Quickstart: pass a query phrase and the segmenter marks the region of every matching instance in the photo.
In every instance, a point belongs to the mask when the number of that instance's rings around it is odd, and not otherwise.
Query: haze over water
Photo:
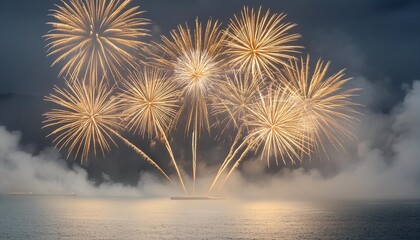
[[[167,199],[107,198],[57,197],[13,196],[0,196],[0,239],[7,239],[362,239],[420,239],[420,201],[335,201],[313,202],[292,202],[251,200],[183,201],[175,201]]]

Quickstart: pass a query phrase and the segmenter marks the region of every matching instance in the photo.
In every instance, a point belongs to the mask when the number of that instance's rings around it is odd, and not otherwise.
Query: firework
[[[127,120],[129,129],[140,134],[144,137],[148,137],[152,138],[161,133],[158,126],[168,128],[172,123],[177,114],[179,107],[179,97],[180,93],[175,85],[167,75],[163,72],[154,68],[145,67],[143,70],[134,72],[128,76],[126,80],[122,82],[122,93],[120,96],[122,112],[125,119]]]
[[[66,82],[66,88],[61,89],[57,87],[54,88],[55,94],[51,94],[45,98],[46,101],[51,102],[58,106],[45,114],[44,128],[51,127],[55,128],[48,136],[56,136],[53,141],[58,149],[68,148],[68,159],[73,152],[76,158],[80,155],[82,161],[87,160],[92,147],[95,157],[99,149],[103,155],[111,150],[111,144],[117,146],[111,133],[121,139],[161,172],[169,181],[170,179],[162,169],[149,157],[117,132],[122,129],[118,109],[118,102],[116,98],[112,96],[112,89],[107,89],[104,84],[100,83],[97,85],[88,85],[83,82],[76,80]]]
[[[212,114],[223,117],[218,124],[224,126],[223,130],[231,126],[237,129],[242,125],[244,116],[247,112],[247,109],[257,100],[258,96],[257,92],[263,87],[263,80],[260,78],[249,73],[237,71],[233,71],[232,74],[226,74],[222,80],[217,82],[219,84],[217,93],[214,94],[214,98],[217,99],[212,105]]]
[[[177,114],[179,106],[178,107],[180,93],[177,87],[165,73],[154,68],[145,68],[141,71],[133,72],[123,83],[123,92],[120,96],[122,114],[127,122],[129,129],[139,133],[144,137],[162,136],[163,141],[170,155],[173,164],[177,172],[183,190],[186,191],[180,171],[174,158],[172,150],[166,135],[166,132],[170,127]]]
[[[294,57],[290,54],[297,53],[301,47],[291,44],[295,41],[300,38],[300,34],[289,34],[288,31],[297,25],[283,22],[286,15],[282,14],[271,14],[269,9],[263,14],[261,6],[257,12],[252,8],[245,7],[239,17],[235,15],[231,20],[226,35],[227,35],[225,43],[229,63],[233,66],[254,74],[260,74],[264,73],[270,75],[279,70],[278,65],[286,66],[287,60]]]
[[[251,153],[257,153],[270,165],[272,161],[294,164],[315,152],[326,152],[325,144],[329,143],[336,148],[344,148],[343,139],[353,137],[352,132],[356,104],[351,99],[359,89],[344,87],[350,78],[344,78],[344,70],[328,76],[329,63],[318,60],[313,72],[309,71],[309,57],[298,59],[294,56],[302,47],[294,43],[302,36],[292,32],[296,24],[285,22],[286,15],[245,7],[239,15],[234,15],[226,30],[222,30],[220,22],[209,20],[203,25],[197,18],[193,26],[180,25],[170,32],[170,37],[162,36],[161,43],[147,44],[141,40],[150,33],[145,27],[151,22],[141,16],[144,12],[137,7],[129,7],[131,0],[63,0],[49,15],[55,20],[47,23],[52,28],[46,35],[48,56],[56,56],[51,66],[61,65],[59,76],[67,77],[64,88],[55,87],[53,93],[44,99],[56,105],[54,109],[44,114],[43,128],[54,128],[48,136],[55,136],[53,142],[59,150],[68,149],[67,159],[71,156],[86,161],[92,153],[106,155],[116,143],[115,138],[119,139],[157,169],[166,179],[171,180],[157,163],[119,132],[125,129],[146,138],[160,141],[165,145],[182,187],[186,191],[183,179],[168,139],[169,132],[184,119],[185,136],[191,136],[193,193],[195,192],[197,161],[197,143],[203,131],[210,133],[211,126],[219,127],[220,135],[233,129],[236,133],[229,151],[210,186],[209,193],[224,174],[221,188],[244,159]],[[140,68],[138,59],[145,47],[149,47],[152,66]],[[116,87],[108,87],[110,80],[121,80],[119,96],[112,95]],[[209,117],[215,115],[216,123],[212,126]]]
[[[299,150],[307,152],[301,140],[304,133],[302,129],[302,123],[305,116],[302,114],[301,107],[294,99],[294,95],[287,91],[285,91],[281,88],[276,89],[270,88],[266,96],[263,96],[260,91],[260,99],[250,110],[246,121],[246,125],[249,129],[248,135],[246,136],[245,141],[249,142],[251,147],[258,148],[262,146],[262,150],[261,159],[266,158],[269,166],[270,162],[270,157],[274,157],[278,165],[278,157],[282,158],[284,164],[286,164],[286,157],[293,163],[295,163],[294,159],[300,160]]]
[[[267,95],[263,96],[260,91],[259,101],[249,109],[249,113],[246,117],[246,124],[248,128],[248,133],[243,142],[238,149],[246,145],[247,146],[226,176],[221,186],[222,187],[247,154],[248,152],[261,150],[261,159],[266,159],[269,167],[271,158],[275,159],[277,166],[279,156],[285,165],[287,158],[293,165],[296,159],[300,161],[301,159],[300,151],[307,153],[309,150],[305,144],[305,129],[302,128],[304,117],[302,113],[301,107],[297,101],[295,101],[294,96],[291,91],[286,91],[282,88],[270,87],[268,91]],[[234,157],[234,154],[230,160]]]
[[[353,109],[356,105],[350,100],[359,89],[351,88],[346,89],[344,86],[351,78],[344,78],[344,69],[327,77],[327,73],[331,62],[324,63],[322,60],[318,60],[314,70],[310,72],[310,59],[309,54],[306,60],[302,58],[300,61],[294,60],[290,62],[291,68],[284,68],[279,75],[280,82],[287,83],[295,99],[304,108],[301,108],[305,117],[303,126],[307,135],[308,143],[314,147],[317,152],[322,151],[325,153],[324,143],[328,142],[338,149],[338,147],[345,148],[342,144],[343,139],[347,137],[353,137],[352,130],[352,124],[356,118],[352,117],[358,112]]]
[[[62,6],[57,6],[57,9],[51,11],[51,16],[56,20],[48,23],[52,28],[45,37],[49,43],[47,45],[48,55],[56,55],[58,56],[52,64],[64,63],[58,76],[68,75],[74,78],[79,77],[85,79],[90,79],[85,76],[92,74],[101,74],[108,79],[111,77],[118,78],[122,76],[122,72],[129,68],[134,68],[136,65],[136,52],[146,44],[139,39],[150,34],[143,27],[148,24],[149,20],[138,17],[144,12],[138,11],[138,7],[127,7],[131,0],[69,0],[69,3],[62,1]]]
[[[196,176],[196,151],[198,138],[202,129],[206,129],[210,133],[208,102],[207,96],[214,87],[216,82],[220,77],[222,72],[223,62],[221,58],[223,35],[220,30],[220,24],[216,21],[213,23],[210,19],[203,30],[202,24],[196,18],[195,27],[192,32],[189,27],[179,25],[177,29],[172,31],[170,38],[162,36],[162,44],[155,44],[158,54],[153,55],[156,57],[155,61],[161,66],[173,72],[174,81],[177,82],[182,89],[182,95],[185,100],[179,111],[179,115],[186,111],[187,113],[187,119],[185,131],[189,134],[192,130],[192,146],[193,178],[194,189]]]
[[[244,130],[243,123],[243,118],[248,111],[248,108],[258,100],[258,92],[262,86],[263,81],[249,73],[245,73],[237,71],[233,71],[232,76],[226,75],[223,81],[219,81],[220,86],[216,95],[215,93],[216,102],[212,104],[212,113],[217,116],[222,116],[222,120],[217,123],[223,126],[222,132],[226,130],[229,126],[233,126],[237,131],[237,132],[228,154],[221,166],[209,190],[210,192],[220,176],[220,175],[225,167],[225,165],[232,155],[238,144]]]

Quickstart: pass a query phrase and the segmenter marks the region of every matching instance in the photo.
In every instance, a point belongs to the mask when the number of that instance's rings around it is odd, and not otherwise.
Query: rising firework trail
[[[53,127],[54,129],[48,136],[56,136],[53,141],[58,149],[67,148],[68,150],[67,159],[73,152],[76,158],[80,155],[82,161],[87,160],[90,152],[93,149],[95,157],[99,149],[103,155],[111,150],[111,144],[117,146],[111,134],[115,135],[144,158],[148,162],[153,166],[166,178],[170,181],[170,179],[157,163],[155,162],[142,151],[117,132],[122,129],[117,98],[112,96],[112,89],[108,89],[102,82],[96,85],[88,85],[82,81],[74,80],[65,82],[66,87],[62,89],[57,87],[54,88],[55,94],[51,94],[45,98],[46,101],[54,103],[57,107],[44,114],[45,119],[43,128]]]
[[[287,66],[287,60],[295,58],[291,55],[297,52],[302,47],[291,44],[301,37],[299,34],[290,34],[289,31],[297,25],[290,23],[285,23],[284,19],[286,15],[277,13],[271,14],[269,9],[264,13],[261,7],[257,11],[252,8],[244,7],[240,16],[235,16],[231,20],[226,33],[226,39],[225,43],[226,47],[227,60],[232,66],[244,71],[260,75],[262,74],[271,75],[279,70],[279,66]]]
[[[301,108],[305,117],[303,126],[305,130],[307,142],[309,145],[314,147],[316,152],[322,151],[326,154],[325,143],[331,143],[334,147],[344,149],[342,142],[345,138],[352,138],[353,123],[358,112],[354,108],[358,105],[351,101],[356,92],[360,90],[355,88],[345,88],[344,86],[351,78],[344,78],[344,69],[332,75],[327,75],[330,64],[330,62],[325,63],[319,59],[314,69],[310,72],[310,58],[308,54],[307,59],[295,60],[290,62],[290,68],[286,68],[281,71],[278,77],[280,82],[288,85],[285,87],[290,89],[296,100],[303,108]]]
[[[169,77],[163,72],[154,68],[147,67],[140,71],[137,71],[130,75],[122,84],[122,92],[119,97],[120,99],[120,107],[125,120],[128,124],[129,129],[141,135],[145,138],[161,137],[167,149],[175,169],[178,175],[180,183],[186,194],[186,189],[171,147],[167,137],[167,131],[169,131],[178,112],[179,106],[179,99],[180,93],[179,89]]]
[[[76,78],[83,79],[93,79],[87,76],[93,74],[100,74],[108,80],[112,77],[115,79],[119,79],[127,68],[133,68],[137,66],[136,54],[140,48],[144,47],[145,43],[139,39],[150,34],[144,27],[149,24],[149,20],[139,17],[143,12],[138,10],[139,7],[128,7],[130,0],[69,0],[68,3],[63,1],[61,6],[57,5],[57,9],[51,10],[51,15],[55,20],[48,23],[52,28],[45,37],[48,42],[47,46],[48,54],[58,56],[52,64],[52,66],[62,62],[62,66],[59,76],[70,76],[72,80]],[[95,77],[94,79],[102,79]]]
[[[209,20],[204,28],[197,18],[193,31],[187,26],[179,25],[177,29],[172,31],[169,38],[163,35],[161,44],[155,44],[158,53],[154,55],[156,61],[160,66],[172,71],[174,79],[182,89],[182,95],[185,100],[179,111],[179,116],[186,111],[187,119],[185,129],[187,134],[192,134],[193,192],[195,188],[197,160],[197,143],[201,130],[205,129],[210,132],[209,116],[208,95],[214,88],[222,73],[222,69],[224,64],[221,58],[223,35],[220,29],[220,23]]]
[[[245,130],[243,118],[248,113],[248,109],[258,100],[258,91],[264,87],[263,80],[260,78],[251,74],[238,71],[234,71],[231,73],[225,75],[224,79],[218,82],[219,85],[217,94],[215,94],[216,101],[212,105],[212,114],[219,116],[222,120],[218,121],[218,125],[222,126],[222,132],[229,128],[234,128],[237,132],[227,156],[226,157],[214,179],[209,191],[210,192],[213,188],[225,167],[226,163],[232,156]]]

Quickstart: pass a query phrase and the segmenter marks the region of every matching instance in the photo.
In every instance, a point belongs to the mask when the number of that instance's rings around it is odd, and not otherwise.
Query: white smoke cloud
[[[226,191],[235,192],[240,195],[248,197],[266,197],[302,199],[321,199],[325,198],[344,199],[391,199],[414,198],[420,197],[420,130],[419,126],[420,120],[420,81],[414,81],[412,88],[408,91],[404,101],[393,109],[391,113],[386,115],[378,114],[366,110],[356,130],[358,140],[352,144],[348,143],[349,149],[348,153],[338,152],[330,152],[331,160],[341,162],[339,173],[329,177],[324,177],[317,169],[306,172],[302,169],[294,170],[284,170],[274,176],[263,174],[264,170],[257,161],[251,162],[244,166],[244,175],[237,173]],[[259,180],[252,183],[244,180],[245,175],[250,173],[256,175]],[[248,189],[245,191],[236,191],[239,189]],[[257,169],[254,165],[260,165]]]
[[[161,184],[157,178],[147,173],[143,174],[137,188],[111,182],[107,182],[97,186],[92,182],[88,180],[88,175],[86,171],[79,167],[74,167],[71,171],[55,150],[51,149],[46,150],[38,155],[34,155],[29,152],[20,149],[19,144],[20,137],[18,133],[14,132],[9,132],[5,128],[0,126],[0,194],[7,194],[13,192],[31,192],[35,194],[56,194],[73,193],[84,196],[119,196],[123,197],[134,196],[158,196],[164,193],[169,193],[172,191],[165,185]]]

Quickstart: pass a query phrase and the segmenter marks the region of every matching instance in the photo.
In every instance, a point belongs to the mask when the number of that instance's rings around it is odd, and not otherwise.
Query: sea
[[[420,200],[404,200],[376,201],[372,200],[320,201],[289,201],[230,199],[218,200],[173,200],[166,198],[92,198],[73,196],[0,196],[0,239],[168,239],[420,239]]]

